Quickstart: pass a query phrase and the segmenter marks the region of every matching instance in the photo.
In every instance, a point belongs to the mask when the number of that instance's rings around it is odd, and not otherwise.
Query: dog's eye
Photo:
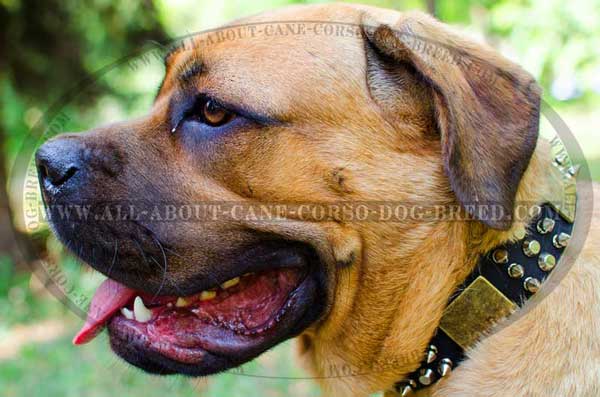
[[[191,116],[196,117],[201,122],[209,126],[214,127],[221,126],[229,122],[234,118],[235,114],[222,106],[216,101],[210,98],[200,98],[197,102],[191,112]]]
[[[175,133],[179,128],[185,125],[188,121],[197,128],[202,128],[215,129],[229,123],[238,117],[238,113],[229,109],[228,107],[220,104],[219,101],[202,94],[194,98],[189,98],[193,101],[190,103],[182,103],[185,107],[172,129],[170,133]]]
[[[208,99],[203,106],[202,113],[204,117],[206,123],[212,126],[219,126],[224,124],[230,121],[233,117],[233,113],[224,108],[217,103],[213,99]]]

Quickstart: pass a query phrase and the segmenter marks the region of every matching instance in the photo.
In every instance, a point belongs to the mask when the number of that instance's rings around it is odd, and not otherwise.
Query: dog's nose
[[[68,184],[78,172],[81,168],[81,148],[77,138],[70,137],[65,137],[52,140],[46,143],[39,148],[36,154],[36,165],[41,185],[45,189],[52,187],[56,188],[64,186]]]

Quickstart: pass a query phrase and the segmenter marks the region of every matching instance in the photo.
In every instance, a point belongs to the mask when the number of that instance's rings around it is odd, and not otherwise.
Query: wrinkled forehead
[[[280,115],[293,106],[301,112],[303,105],[314,106],[316,100],[328,100],[330,96],[335,96],[337,101],[343,100],[344,92],[355,96],[360,92],[366,92],[364,43],[360,27],[357,23],[333,21],[307,21],[303,20],[283,21],[277,19],[242,20],[228,26],[194,35],[183,40],[166,58],[167,71],[160,95],[176,90],[182,86],[193,86],[206,93],[217,91],[225,101],[259,104],[265,111]]]

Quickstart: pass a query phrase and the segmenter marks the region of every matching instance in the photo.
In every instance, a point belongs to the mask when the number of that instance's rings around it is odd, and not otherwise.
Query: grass
[[[182,397],[201,396],[243,396],[256,395],[260,389],[260,395],[269,396],[315,396],[319,394],[316,386],[312,381],[304,379],[284,379],[306,377],[305,373],[296,366],[292,357],[292,347],[290,342],[284,343],[256,360],[228,373],[195,380],[180,376],[165,377],[148,375],[128,365],[116,357],[109,349],[106,335],[102,335],[89,344],[75,348],[71,343],[72,336],[80,324],[71,314],[59,319],[68,323],[68,332],[51,342],[24,345],[16,356],[0,362],[0,394],[4,397],[38,396],[42,397],[92,397],[125,396],[157,397],[172,396]]]

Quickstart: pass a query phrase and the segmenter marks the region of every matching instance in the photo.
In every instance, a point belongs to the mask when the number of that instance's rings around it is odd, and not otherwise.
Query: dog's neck
[[[538,167],[547,163],[548,157],[534,158],[529,174],[524,179],[525,186],[520,189],[521,196],[534,193],[532,197],[518,198],[519,211],[525,210],[526,216],[514,214],[515,221],[508,236],[489,230],[483,234],[491,234],[488,241],[470,236],[473,246],[467,249],[466,262],[472,264],[473,258],[469,253],[478,253],[475,266],[463,282],[452,292],[433,335],[427,344],[419,367],[396,384],[393,390],[399,397],[412,396],[416,390],[427,388],[446,376],[465,358],[465,352],[493,329],[496,323],[506,318],[535,294],[559,262],[572,233],[575,207],[575,171],[563,147],[556,140],[552,166]],[[543,181],[547,182],[537,192],[529,188],[540,184],[530,183],[529,178],[537,173],[536,168],[546,172]],[[554,191],[557,187],[563,191]],[[545,154],[552,152],[546,149]]]
[[[537,293],[542,284],[551,274],[559,262],[572,234],[574,216],[562,206],[555,206],[552,202],[540,206],[528,228],[519,233],[518,240],[508,242],[481,256],[475,269],[457,289],[451,297],[434,335],[430,341],[422,360],[420,367],[395,385],[394,391],[402,397],[413,395],[414,391],[429,387],[442,378],[450,375],[453,369],[465,359],[466,352],[493,329],[497,323],[509,316]]]
[[[419,368],[428,349],[431,339],[436,332],[451,296],[473,271],[481,256],[506,242],[518,240],[522,231],[531,221],[530,217],[518,216],[509,231],[491,230],[476,222],[441,222],[436,224],[416,223],[402,231],[390,227],[389,235],[394,235],[397,241],[414,243],[388,246],[384,249],[371,251],[368,265],[387,263],[386,270],[361,270],[361,275],[350,269],[341,270],[339,291],[344,288],[356,288],[360,283],[361,299],[345,299],[343,309],[337,311],[338,319],[328,324],[345,323],[344,331],[340,331],[326,325],[319,330],[311,350],[313,366],[317,362],[317,372],[330,379],[321,382],[324,389],[332,394],[343,392],[347,395],[361,395],[388,388],[397,381]],[[550,143],[541,139],[518,189],[516,201],[520,203],[542,204],[562,195],[562,189],[551,170],[553,159]],[[375,246],[382,243],[376,237],[366,244]],[[376,317],[360,314],[378,312]],[[339,373],[352,376],[331,376]],[[415,247],[407,253],[406,246]],[[348,356],[347,351],[352,351],[354,355]]]

